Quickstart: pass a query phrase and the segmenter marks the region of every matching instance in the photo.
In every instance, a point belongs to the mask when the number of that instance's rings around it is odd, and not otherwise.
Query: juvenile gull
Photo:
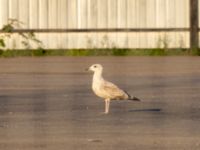
[[[96,95],[104,99],[105,101],[105,112],[106,114],[109,113],[110,100],[127,100],[140,101],[140,99],[133,97],[130,95],[125,91],[121,89],[117,86],[114,84],[110,82],[105,80],[102,76],[103,69],[102,65],[98,64],[94,64],[86,70],[94,72],[93,76],[92,87],[93,90]]]

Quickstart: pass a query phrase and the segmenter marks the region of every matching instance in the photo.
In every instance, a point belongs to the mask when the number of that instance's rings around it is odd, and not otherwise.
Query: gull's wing
[[[119,87],[112,83],[107,81],[104,81],[104,82],[101,87],[102,92],[106,94],[110,99],[128,99],[129,95],[125,92],[119,88]]]

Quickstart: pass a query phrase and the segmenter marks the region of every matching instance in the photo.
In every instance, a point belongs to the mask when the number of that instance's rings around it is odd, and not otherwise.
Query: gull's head
[[[103,68],[101,64],[95,64],[91,65],[88,69],[88,71],[97,72],[102,72]]]

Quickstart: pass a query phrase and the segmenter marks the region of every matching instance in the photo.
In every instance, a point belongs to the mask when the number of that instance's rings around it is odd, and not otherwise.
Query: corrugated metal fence
[[[156,48],[160,47],[177,48],[185,48],[189,47],[189,29],[190,23],[189,14],[189,0],[0,0],[0,28],[5,24],[6,24],[9,18],[14,18],[24,22],[23,29],[34,29],[36,32],[36,36],[43,41],[45,48],[103,48],[107,47],[112,48]],[[20,37],[16,34],[14,34],[11,39],[7,40],[8,48],[24,48],[20,41]],[[110,32],[106,30],[112,29],[114,30]],[[117,29],[121,29],[121,31],[117,33]],[[144,31],[149,28],[148,32]],[[102,30],[95,30],[97,29],[104,29]],[[164,29],[170,29],[168,31]],[[181,30],[176,30],[178,28]]]

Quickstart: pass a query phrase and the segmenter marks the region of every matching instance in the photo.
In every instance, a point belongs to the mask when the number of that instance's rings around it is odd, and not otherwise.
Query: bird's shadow
[[[133,109],[127,111],[129,112],[161,112],[163,110],[159,108],[151,108],[149,109]]]

